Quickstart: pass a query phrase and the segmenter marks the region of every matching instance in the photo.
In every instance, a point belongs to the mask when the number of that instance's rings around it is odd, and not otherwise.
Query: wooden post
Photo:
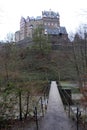
[[[78,123],[79,119],[79,108],[77,106],[77,112],[76,116],[77,120],[77,130],[79,130],[78,127],[79,121]]]
[[[37,113],[37,107],[35,107],[35,114],[36,126],[36,130],[38,130],[38,124]]]
[[[45,92],[44,93],[44,102],[46,98]]]
[[[44,116],[44,112],[43,107],[42,96],[41,99],[41,104],[42,116]]]
[[[70,101],[69,104],[69,111],[68,115],[70,118]]]

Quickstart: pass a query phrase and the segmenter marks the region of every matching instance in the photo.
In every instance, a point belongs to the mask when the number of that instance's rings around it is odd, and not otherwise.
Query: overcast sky
[[[87,22],[87,0],[0,0],[0,40],[3,40],[5,37],[7,33],[12,32],[14,33],[15,31],[19,30],[20,24],[20,20],[21,16],[24,16],[26,18],[28,16],[32,16],[36,17],[37,16],[41,16],[42,12],[42,11],[51,9],[52,10],[56,12],[59,12],[60,16],[60,25],[66,27],[67,32],[74,31],[81,23],[86,24]]]

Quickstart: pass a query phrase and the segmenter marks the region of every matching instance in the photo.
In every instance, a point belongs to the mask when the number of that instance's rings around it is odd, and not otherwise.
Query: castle
[[[61,27],[60,24],[60,17],[59,13],[57,13],[53,11],[49,10],[51,11],[42,11],[42,18],[41,16],[35,17],[37,18],[31,17],[30,19],[29,15],[26,20],[24,17],[21,17],[20,24],[20,30],[16,32],[15,33],[15,40],[16,42],[26,39],[27,37],[32,38],[33,30],[39,26],[39,25],[43,25],[44,29],[44,34],[46,35],[50,35],[51,39],[52,39],[52,43],[55,43],[56,41],[60,42],[58,43],[61,44],[61,40],[64,41],[62,40],[66,41],[68,39],[68,35],[65,27]]]

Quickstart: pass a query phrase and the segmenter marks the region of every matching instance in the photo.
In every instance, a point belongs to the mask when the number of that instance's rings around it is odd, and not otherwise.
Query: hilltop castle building
[[[30,19],[29,15],[26,20],[24,17],[21,17],[20,24],[20,30],[16,32],[15,33],[15,40],[16,42],[26,39],[27,37],[32,38],[33,30],[39,26],[39,25],[43,25],[44,29],[44,34],[46,35],[50,35],[51,39],[52,39],[52,43],[55,43],[57,40],[59,44],[61,44],[61,40],[63,41],[64,39],[64,41],[68,39],[68,35],[65,27],[61,27],[60,24],[60,17],[59,13],[54,12],[50,10],[51,11],[42,11],[42,16],[38,16],[37,18],[31,17]]]

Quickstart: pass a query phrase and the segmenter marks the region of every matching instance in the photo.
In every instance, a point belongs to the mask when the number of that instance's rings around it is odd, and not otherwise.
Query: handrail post
[[[68,115],[70,118],[70,101],[69,104],[69,111]]]
[[[46,98],[45,92],[44,91],[44,101]]]
[[[42,116],[44,116],[43,104],[42,97],[41,98],[41,104]]]
[[[79,121],[79,108],[77,106],[77,112],[76,116],[77,120],[77,130],[80,130],[78,129]]]
[[[36,125],[36,129],[38,130],[38,124],[37,113],[37,107],[35,107],[35,115]]]

